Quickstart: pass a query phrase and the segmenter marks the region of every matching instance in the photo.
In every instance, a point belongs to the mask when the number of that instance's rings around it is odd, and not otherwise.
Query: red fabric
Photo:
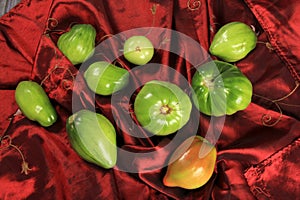
[[[0,97],[1,101],[0,112],[1,149],[0,154],[0,199],[174,199],[299,199],[300,190],[297,186],[300,181],[299,152],[300,119],[299,90],[296,85],[300,83],[300,44],[297,40],[300,36],[299,11],[300,3],[293,0],[281,1],[257,0],[224,0],[190,1],[186,0],[166,1],[100,1],[94,0],[86,1],[66,0],[50,1],[24,0],[0,19]],[[196,190],[163,187],[162,181],[166,168],[156,168],[165,164],[171,151],[158,151],[152,158],[124,157],[121,150],[118,155],[118,164],[130,163],[141,173],[129,173],[118,170],[118,166],[113,169],[105,170],[88,163],[79,158],[69,144],[65,128],[66,119],[72,112],[72,104],[77,108],[92,108],[95,103],[97,111],[107,116],[117,128],[118,145],[121,149],[136,152],[150,152],[159,149],[173,139],[170,137],[134,138],[120,128],[128,126],[126,121],[113,121],[113,113],[122,119],[121,108],[110,105],[110,98],[98,96],[94,99],[92,94],[87,88],[77,68],[70,63],[60,52],[55,45],[59,35],[70,27],[71,23],[91,23],[97,29],[97,43],[100,43],[105,35],[118,33],[135,28],[151,26],[172,29],[183,33],[197,41],[207,50],[214,34],[220,26],[231,21],[242,21],[254,27],[260,41],[254,51],[236,64],[253,83],[254,91],[252,102],[247,109],[226,117],[224,127],[216,123],[212,129],[216,131],[222,128],[222,133],[216,144],[218,152],[215,174],[207,184]],[[14,90],[19,81],[30,79],[41,83],[54,104],[60,118],[52,127],[44,128],[20,115],[14,115],[18,108],[14,99]],[[157,51],[153,61],[171,66],[186,77],[189,82],[193,72],[191,64],[182,58],[163,51]],[[210,117],[201,115],[191,121],[200,123],[197,134],[204,136],[209,128]],[[16,149],[8,145],[10,136],[13,145],[19,147],[31,169],[27,175],[21,172],[22,159]],[[168,71],[154,72],[150,76],[166,77],[175,82],[181,81],[178,77],[169,77]],[[178,50],[184,55],[197,56],[193,50],[179,45]],[[125,67],[130,70],[133,66],[123,60]],[[72,87],[75,75],[79,83]],[[78,101],[72,103],[72,91]],[[143,169],[157,169],[143,174]],[[146,80],[149,74],[140,74]],[[156,8],[155,16],[150,11]]]

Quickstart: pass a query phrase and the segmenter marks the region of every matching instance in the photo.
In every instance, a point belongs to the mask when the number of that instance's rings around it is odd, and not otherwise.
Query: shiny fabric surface
[[[194,0],[108,1],[91,0],[87,1],[67,0],[48,1],[24,0],[0,19],[0,135],[1,139],[0,154],[0,199],[156,199],[298,199],[300,194],[299,184],[300,178],[299,154],[300,150],[300,91],[298,87],[300,83],[300,32],[299,15],[300,3],[293,0],[282,1],[256,0]],[[211,135],[210,139],[215,142],[218,153],[215,171],[209,182],[202,187],[194,190],[166,187],[161,183],[166,170],[164,166],[173,150],[157,151],[172,141],[172,136],[166,137],[137,138],[130,135],[125,130],[132,127],[130,122],[123,120],[123,116],[132,109],[126,102],[131,102],[127,97],[121,97],[120,104],[112,106],[110,97],[96,96],[87,88],[78,66],[73,66],[56,47],[57,38],[74,23],[90,23],[97,29],[97,45],[110,36],[136,28],[155,27],[170,29],[180,32],[200,43],[203,48],[207,50],[214,35],[220,26],[230,21],[242,21],[253,27],[258,35],[257,47],[244,59],[235,63],[253,84],[253,99],[248,108],[224,119],[224,125],[217,120],[210,126],[211,118],[202,114],[197,118],[192,118],[185,128],[186,133],[182,139],[194,134],[193,125],[199,123],[197,134],[205,136],[208,131],[216,132],[223,131],[219,137]],[[72,114],[72,107],[92,109],[95,105],[96,111],[108,117],[116,127],[118,140],[118,164],[114,169],[106,170],[83,161],[70,146],[65,128],[66,118]],[[59,114],[59,120],[49,128],[40,127],[37,123],[30,121],[17,112],[18,108],[14,99],[14,91],[19,81],[29,79],[41,83]],[[185,54],[191,57],[202,56],[178,41],[177,48],[181,56],[165,51],[157,50],[151,62],[160,63],[170,66],[182,75],[190,82],[195,68],[183,58]],[[171,75],[168,70],[156,71],[150,69],[148,73],[138,73],[139,78],[145,80],[156,77],[179,84],[181,80],[178,74]],[[155,152],[152,157],[126,157],[125,151],[136,152]],[[29,168],[28,174],[22,173],[22,157],[15,147],[18,147],[23,154]],[[130,71],[134,66],[125,61],[123,57],[119,57],[117,63]],[[163,44],[166,38],[156,35],[155,30],[150,37],[157,38],[154,43]],[[129,162],[136,173],[123,171]],[[139,127],[132,126],[143,135],[148,134]],[[118,51],[119,45],[113,51]],[[104,58],[99,54],[99,60]],[[76,101],[72,101],[72,94]],[[113,120],[117,116],[118,121]]]

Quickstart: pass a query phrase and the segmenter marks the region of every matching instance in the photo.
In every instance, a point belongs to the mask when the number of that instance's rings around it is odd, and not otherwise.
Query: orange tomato
[[[184,141],[182,144],[177,147],[175,151],[171,156],[167,170],[167,171],[163,179],[163,185],[171,187],[179,187],[187,189],[195,189],[200,187],[207,183],[211,177],[214,171],[216,160],[217,151],[215,147],[205,139],[200,136],[192,136]]]

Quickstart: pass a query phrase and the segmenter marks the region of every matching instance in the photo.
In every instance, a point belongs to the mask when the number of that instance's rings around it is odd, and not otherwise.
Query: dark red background
[[[149,1],[101,1],[97,0],[83,1],[66,0],[52,1],[24,0],[0,19],[0,135],[6,139],[9,135],[13,144],[20,148],[31,170],[28,175],[21,173],[22,158],[14,148],[5,146],[3,138],[0,154],[0,199],[173,199],[298,199],[300,192],[299,188],[300,174],[299,160],[300,146],[300,111],[299,98],[300,46],[300,13],[300,3],[293,0],[282,1],[256,0],[210,0],[190,1],[186,0],[164,1],[153,0]],[[161,184],[166,168],[142,174],[143,169],[165,164],[171,152],[164,152],[153,158],[134,159],[130,160],[119,155],[119,164],[130,161],[141,173],[125,173],[117,168],[106,170],[81,160],[70,146],[65,129],[66,118],[72,114],[72,78],[78,71],[56,48],[57,37],[73,23],[89,23],[95,26],[97,33],[97,43],[100,43],[105,35],[114,34],[135,28],[151,26],[172,29],[185,34],[197,41],[207,50],[214,34],[221,25],[232,21],[241,21],[253,26],[258,34],[259,43],[255,49],[244,59],[236,64],[253,84],[254,95],[251,103],[247,109],[227,117],[220,137],[216,145],[218,152],[217,163],[214,175],[207,184],[197,190],[188,190],[166,187]],[[19,81],[30,79],[42,83],[43,87],[51,99],[59,115],[59,119],[52,127],[44,128],[20,115],[13,116],[18,108],[14,99],[14,90]],[[171,141],[172,137],[133,138],[117,127],[118,146],[123,149],[139,152],[152,151]],[[181,57],[171,55],[166,52],[157,51],[153,61],[171,66],[186,77],[190,82],[193,71],[189,63]],[[81,86],[74,88],[74,93],[81,100],[75,103],[81,108],[90,108],[95,104],[83,80]],[[105,114],[109,119],[113,119],[109,97],[97,96],[95,103],[98,112]],[[205,136],[211,118],[202,114],[199,119],[200,125],[197,134]],[[181,53],[196,56],[192,50],[179,45]],[[134,67],[124,61],[126,69]],[[156,6],[156,12],[154,16],[150,10]],[[121,121],[118,126],[127,125]]]

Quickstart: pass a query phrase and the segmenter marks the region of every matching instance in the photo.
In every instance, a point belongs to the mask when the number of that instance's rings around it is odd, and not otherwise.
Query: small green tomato
[[[125,41],[124,46],[124,55],[125,59],[134,64],[139,65],[143,65],[149,62],[152,58],[154,54],[154,48],[152,43],[147,37],[143,36],[132,36]]]

